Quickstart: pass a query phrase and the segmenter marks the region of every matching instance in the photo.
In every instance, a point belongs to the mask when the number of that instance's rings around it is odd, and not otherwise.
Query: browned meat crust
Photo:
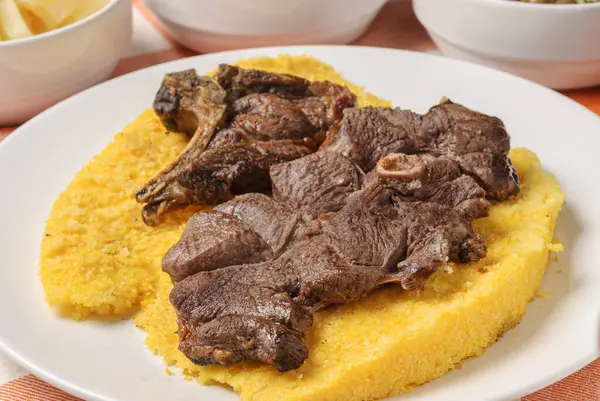
[[[177,159],[137,192],[136,200],[144,205],[142,216],[148,225],[158,225],[164,213],[190,205],[218,204],[229,199],[235,194],[251,191],[261,191],[269,188],[268,171],[270,166],[281,162],[295,159],[315,151],[323,141],[329,128],[340,120],[344,109],[356,106],[356,98],[347,88],[328,82],[311,83],[301,78],[286,75],[222,65],[215,79],[198,76],[194,70],[190,70],[166,75],[155,99],[154,109],[167,129],[192,136],[190,143]]]

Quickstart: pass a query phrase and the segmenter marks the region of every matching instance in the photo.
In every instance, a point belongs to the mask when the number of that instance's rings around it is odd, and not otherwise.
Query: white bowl
[[[104,8],[84,19],[66,27],[24,39],[0,42],[0,126],[16,125],[23,122],[47,108],[71,95],[96,84],[110,77],[120,58],[130,44],[132,33],[132,9],[131,0],[110,0]]]
[[[147,6],[165,26],[174,38],[187,47],[199,52],[212,52],[253,47],[302,44],[343,44],[351,42],[362,34],[368,27],[387,0],[144,0]]]
[[[425,27],[444,55],[475,62],[513,73],[555,89],[571,89],[592,86],[600,84],[600,3],[576,4],[537,4],[503,0],[413,0],[415,15]]]

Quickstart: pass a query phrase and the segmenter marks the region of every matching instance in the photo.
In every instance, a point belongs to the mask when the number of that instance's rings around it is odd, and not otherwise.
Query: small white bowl
[[[475,62],[513,73],[555,89],[572,89],[600,85],[600,3],[576,4],[538,4],[504,0],[413,0],[415,13],[443,54],[452,57]]]
[[[69,26],[27,38],[0,42],[0,126],[6,126],[20,124],[43,110],[75,93],[92,86],[110,77],[120,58],[128,47],[132,36],[132,9],[131,0],[109,0],[107,5],[96,13]]]
[[[164,25],[173,37],[185,46],[199,52],[212,52],[253,47],[302,44],[346,44],[363,34],[387,0],[143,0],[148,7]]]

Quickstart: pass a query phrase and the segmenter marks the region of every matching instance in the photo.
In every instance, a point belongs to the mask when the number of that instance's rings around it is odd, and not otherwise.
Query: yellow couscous
[[[169,247],[177,241],[187,220],[198,208],[172,214],[159,227],[148,227],[141,221],[140,208],[133,196],[134,192],[182,150],[188,140],[183,134],[167,134],[153,111],[147,111],[115,137],[111,144],[82,169],[56,202],[48,219],[42,245],[40,274],[49,304],[72,318],[81,319],[91,316],[124,316],[133,312],[136,325],[148,333],[146,343],[151,351],[164,358],[166,364],[181,369],[184,374],[203,383],[218,382],[230,385],[245,400],[268,401],[303,400],[370,400],[408,391],[413,387],[434,379],[457,366],[466,358],[479,355],[506,331],[518,324],[539,285],[548,263],[549,251],[559,251],[561,246],[552,242],[555,222],[565,198],[554,178],[542,170],[535,154],[525,149],[514,149],[510,155],[521,179],[521,192],[517,198],[494,205],[489,217],[475,222],[475,228],[487,241],[489,256],[478,262],[439,271],[420,292],[402,292],[398,286],[388,286],[359,301],[317,312],[313,327],[307,334],[310,356],[301,369],[280,374],[274,368],[253,363],[246,363],[227,368],[194,366],[177,349],[178,341],[175,314],[168,301],[171,282],[161,271],[160,260]],[[361,105],[389,105],[383,101],[346,82],[329,66],[309,57],[280,56],[241,61],[240,66],[297,74],[312,80],[327,79],[348,85],[359,95]]]

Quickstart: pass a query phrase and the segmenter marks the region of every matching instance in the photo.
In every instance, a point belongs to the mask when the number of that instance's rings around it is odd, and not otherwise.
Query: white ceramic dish
[[[600,3],[576,4],[537,4],[503,0],[413,0],[416,15],[444,55],[475,62],[513,73],[555,89],[570,89],[600,85]]]
[[[198,52],[212,52],[253,47],[303,44],[346,44],[357,38],[365,31],[387,0],[254,0],[250,2],[246,0],[143,0],[177,41]]]
[[[0,200],[0,348],[40,377],[74,394],[90,400],[115,401],[178,401],[191,400],[236,401],[237,395],[219,386],[204,387],[176,376],[166,376],[161,360],[145,349],[141,332],[129,320],[118,323],[78,322],[59,318],[46,304],[37,273],[39,243],[51,205],[80,168],[109,143],[114,134],[149,106],[164,73],[190,68],[206,73],[218,64],[255,56],[285,53],[313,55],[336,67],[351,81],[382,97],[391,99],[397,105],[423,112],[445,95],[474,108],[503,118],[516,146],[526,146],[536,151],[547,169],[556,175],[568,197],[568,202],[560,217],[556,233],[567,248],[550,270],[562,268],[563,274],[547,273],[541,289],[552,293],[551,297],[533,302],[521,324],[479,358],[467,361],[464,367],[397,399],[407,401],[505,400],[518,397],[548,385],[577,370],[598,356],[598,332],[600,269],[597,246],[600,242],[600,191],[596,149],[600,144],[600,118],[581,106],[554,92],[524,80],[486,68],[436,56],[384,49],[324,46],[258,49],[200,56],[157,66],[116,79],[75,96],[48,110],[21,127],[0,145],[0,187],[5,195]]]
[[[105,7],[84,19],[66,27],[24,39],[0,42],[0,126],[15,125],[21,123],[47,108],[71,95],[105,80],[109,77],[124,51],[128,48],[132,34],[132,11],[131,0],[109,0]]]

